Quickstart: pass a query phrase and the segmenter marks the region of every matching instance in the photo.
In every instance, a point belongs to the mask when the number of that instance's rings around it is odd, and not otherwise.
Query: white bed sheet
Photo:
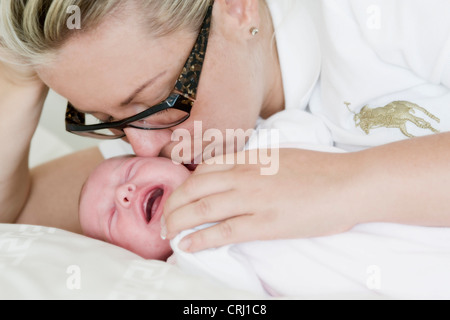
[[[177,252],[177,265],[156,261],[145,260],[130,252],[112,245],[58,229],[35,226],[0,224],[0,300],[19,299],[89,299],[192,300],[248,300],[273,299],[266,294],[258,281],[262,280],[276,291],[286,293],[287,299],[450,299],[450,254],[448,237],[450,230],[442,229],[434,230],[382,224],[361,226],[350,233],[320,239],[264,242],[255,242],[206,251],[200,254],[187,255]]]
[[[172,300],[189,299],[199,300],[244,299],[260,299],[260,296],[219,285],[202,278],[184,273],[177,267],[167,263],[156,261],[147,261],[123,249],[79,235],[56,229],[23,225],[4,225],[0,226],[0,300],[17,299],[39,299],[75,300],[82,299],[128,299],[151,300],[168,299]]]

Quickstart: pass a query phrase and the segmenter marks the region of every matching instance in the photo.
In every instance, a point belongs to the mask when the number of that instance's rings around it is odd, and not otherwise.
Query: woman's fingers
[[[180,232],[208,223],[214,223],[242,215],[246,212],[246,205],[240,198],[236,191],[225,191],[225,192],[213,194],[205,197],[181,207],[170,213],[166,218],[165,226],[167,232],[166,237],[172,239],[177,236]]]
[[[165,204],[164,215],[162,221],[162,238],[174,239],[180,232],[209,223],[219,223],[217,227],[200,234],[200,238],[204,233],[206,239],[212,238],[213,243],[228,243],[232,241],[239,242],[246,239],[251,240],[256,236],[253,227],[246,229],[244,217],[250,217],[262,201],[259,197],[262,186],[258,166],[248,166],[224,164],[220,161],[216,164],[206,164],[199,166],[193,175],[180,187],[174,192]],[[220,234],[229,235],[225,240]],[[256,232],[264,228],[259,226]],[[227,230],[234,230],[231,235]],[[202,248],[207,242],[198,241],[203,243]],[[239,225],[244,222],[244,228]],[[264,180],[269,179],[264,176]]]
[[[206,174],[201,174],[195,173],[186,180],[180,187],[175,190],[165,204],[164,213],[165,219],[174,211],[180,207],[199,200],[200,199],[212,194],[229,191],[233,189],[233,182],[231,177],[223,172],[223,171]]]
[[[229,164],[226,163],[226,159],[222,156],[220,157],[209,160],[210,162],[204,163],[206,164],[199,165],[193,174],[194,176],[197,175],[215,172],[222,172],[231,170],[237,166],[233,163]]]
[[[162,221],[163,233],[163,237],[173,238],[179,232],[204,223],[220,221],[215,219],[222,219],[227,217],[225,215],[235,211],[231,209],[232,203],[224,194],[229,196],[234,188],[235,180],[234,175],[229,171],[234,166],[224,165],[204,165],[199,167],[193,175],[169,197],[164,207],[164,213]]]
[[[167,229],[170,239],[174,238],[181,232],[211,223],[216,223],[212,227],[196,232],[186,237],[180,244],[180,249],[190,252],[195,252],[224,245],[249,241],[279,239],[306,238],[336,234],[348,230],[354,226],[355,214],[362,209],[356,205],[350,206],[347,198],[343,194],[352,194],[356,192],[353,178],[354,168],[352,154],[332,154],[294,149],[282,149],[280,153],[280,170],[276,175],[268,176],[260,174],[261,165],[239,165],[225,168],[220,166],[201,169],[188,180],[174,195],[166,209]]]
[[[260,233],[264,230],[266,226],[258,222],[253,215],[242,215],[240,216],[223,221],[213,226],[191,234],[182,239],[179,245],[179,249],[188,253],[197,252],[211,248],[216,248],[227,245],[252,241],[264,238]]]

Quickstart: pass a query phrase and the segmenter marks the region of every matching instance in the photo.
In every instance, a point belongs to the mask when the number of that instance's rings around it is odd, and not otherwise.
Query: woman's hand
[[[42,85],[41,81],[33,68],[26,66],[11,64],[4,62],[0,59],[0,81],[4,84],[11,86],[21,87],[37,85]]]
[[[292,149],[281,149],[279,157],[279,172],[272,176],[261,176],[262,165],[200,165],[196,171],[171,197],[166,204],[165,209],[163,233],[167,233],[167,238],[172,239],[182,231],[208,223],[219,223],[211,227],[188,236],[181,242],[181,249],[190,252],[236,243],[259,240],[303,238],[335,234],[349,230],[355,225],[352,213],[356,211],[355,201],[347,196],[358,193],[353,190],[353,175],[357,169],[352,163],[350,154],[332,154]]]
[[[347,231],[358,224],[380,222],[431,227],[450,227],[450,203],[447,198],[450,185],[450,132],[397,142],[355,153],[341,154],[323,153],[288,149],[280,150],[279,173],[273,176],[261,176],[259,165],[202,165],[183,186],[174,193],[167,203],[165,210],[165,221],[168,238],[172,239],[180,232],[203,224],[219,222],[215,226],[188,236],[182,241],[180,249],[192,252],[233,243],[261,240],[303,238],[330,235]]]
[[[30,142],[33,135],[38,124],[44,103],[49,90],[45,84],[41,81],[33,69],[4,63],[0,61],[0,140],[7,156],[10,157],[13,150],[22,149]],[[14,139],[9,138],[14,137]]]

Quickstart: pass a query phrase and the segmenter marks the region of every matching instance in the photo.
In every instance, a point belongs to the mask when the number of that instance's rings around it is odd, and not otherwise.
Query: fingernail
[[[160,220],[161,228],[161,233],[160,235],[163,240],[166,240],[167,238],[167,228],[165,222],[165,218],[163,217],[165,216],[161,217],[161,222]]]
[[[162,227],[161,230],[161,235],[160,235],[162,239],[163,240],[167,240],[167,232],[166,227]]]
[[[182,251],[188,252],[188,251],[190,248],[192,244],[192,240],[190,238],[186,239],[186,238],[182,240],[179,245],[179,249]]]

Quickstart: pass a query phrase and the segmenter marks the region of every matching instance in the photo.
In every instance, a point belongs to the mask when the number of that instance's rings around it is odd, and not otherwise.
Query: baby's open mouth
[[[144,212],[147,223],[148,225],[157,212],[159,207],[161,203],[162,198],[164,194],[164,190],[161,188],[157,188],[149,194],[149,198],[145,204]]]

